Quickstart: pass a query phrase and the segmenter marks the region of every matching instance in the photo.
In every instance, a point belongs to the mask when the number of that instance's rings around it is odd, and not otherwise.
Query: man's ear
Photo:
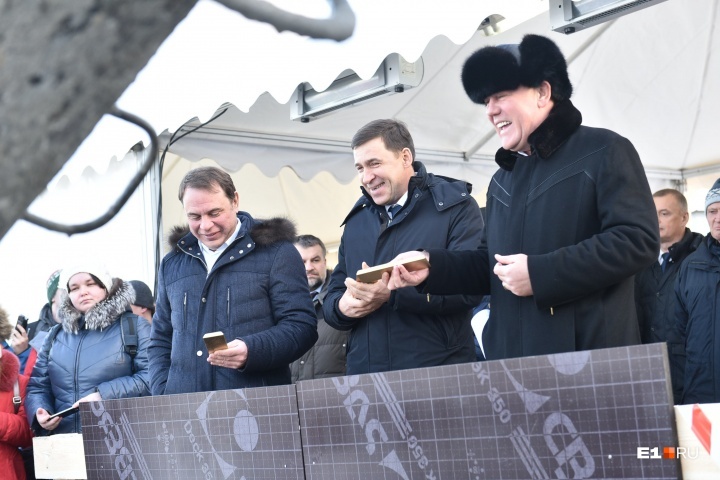
[[[403,164],[407,167],[411,167],[413,162],[413,157],[411,152],[409,148],[405,147],[401,152],[401,156],[403,157]]]
[[[687,211],[683,213],[682,218],[682,222],[683,226],[686,226],[689,220],[689,211],[688,213]]]
[[[538,107],[542,108],[546,107],[551,100],[552,92],[552,88],[548,81],[544,81],[535,89],[538,93]]]

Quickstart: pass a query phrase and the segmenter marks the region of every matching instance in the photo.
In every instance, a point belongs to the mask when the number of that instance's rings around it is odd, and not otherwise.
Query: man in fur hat
[[[658,225],[650,189],[638,155],[630,141],[609,130],[581,126],[581,114],[570,101],[572,90],[564,57],[556,45],[544,36],[526,35],[520,44],[481,48],[466,61],[462,74],[463,85],[472,102],[485,105],[487,115],[503,144],[495,156],[500,169],[495,173],[487,193],[487,221],[481,248],[471,251],[428,250],[431,268],[414,273],[396,266],[390,281],[391,289],[425,282],[424,290],[432,294],[480,293],[493,295],[490,318],[482,337],[488,360],[638,344],[640,339],[633,295],[633,276],[656,260],[659,244]]]
[[[180,185],[179,193],[189,224],[189,230],[177,242],[174,249],[165,256],[158,272],[158,288],[148,356],[150,361],[152,395],[184,393],[288,384],[291,378],[289,364],[309,350],[318,338],[315,312],[308,294],[308,285],[301,257],[293,244],[296,236],[294,225],[285,219],[258,220],[238,210],[239,197],[230,175],[217,167],[200,167],[187,172]],[[227,340],[227,349],[208,352],[203,340],[204,334],[221,331]]]

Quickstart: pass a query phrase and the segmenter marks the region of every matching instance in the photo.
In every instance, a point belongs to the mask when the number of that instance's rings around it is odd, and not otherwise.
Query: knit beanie
[[[706,213],[709,206],[714,203],[720,202],[720,179],[716,180],[712,187],[709,191],[706,197],[705,203],[705,207]]]
[[[48,303],[52,303],[52,300],[56,293],[58,289],[61,270],[57,270],[51,274],[46,283],[46,290],[48,301]]]
[[[104,265],[98,263],[94,263],[90,261],[85,261],[69,268],[65,268],[62,270],[61,281],[63,287],[69,290],[68,283],[71,278],[78,273],[87,273],[96,277],[102,284],[101,286],[105,288],[109,292],[113,285],[112,278]]]

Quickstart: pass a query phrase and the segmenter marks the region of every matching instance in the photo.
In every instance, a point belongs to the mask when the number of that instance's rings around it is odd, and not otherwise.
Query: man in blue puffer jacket
[[[301,258],[293,243],[296,236],[294,225],[282,218],[260,222],[244,212],[237,213],[239,198],[231,177],[219,168],[201,167],[188,172],[181,183],[179,193],[189,224],[189,232],[180,238],[173,251],[164,258],[159,271],[158,294],[148,355],[150,363],[151,389],[154,395],[183,393],[290,384],[289,364],[309,350],[318,338],[315,313],[310,299],[305,272]],[[228,342],[228,349],[208,353],[202,336],[221,330]]]

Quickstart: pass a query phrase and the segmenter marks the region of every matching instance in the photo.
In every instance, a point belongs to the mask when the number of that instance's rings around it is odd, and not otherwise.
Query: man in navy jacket
[[[685,360],[683,375],[681,379],[681,404],[708,403],[720,403],[720,290],[718,286],[720,282],[720,179],[718,179],[707,194],[705,203],[706,215],[710,231],[693,253],[689,255],[681,265],[675,286],[676,300],[676,333],[684,350]]]
[[[290,383],[289,364],[307,351],[317,340],[316,320],[300,255],[293,244],[296,234],[294,226],[285,219],[258,221],[245,212],[238,212],[238,194],[230,176],[219,168],[201,167],[188,172],[181,183],[179,195],[188,219],[190,232],[180,238],[174,250],[166,255],[159,270],[158,294],[148,354],[152,395],[182,393],[286,384]],[[208,354],[202,335],[222,330],[230,348]]]
[[[326,322],[337,329],[350,331],[347,356],[347,374],[353,374],[471,362],[475,360],[473,333],[470,323],[472,308],[480,302],[481,296],[445,296],[425,295],[409,289],[391,294],[387,286],[387,275],[372,285],[355,281],[356,271],[368,265],[378,265],[390,261],[399,253],[417,245],[426,245],[446,249],[473,249],[479,246],[483,222],[478,205],[470,195],[471,184],[430,174],[420,162],[414,161],[415,154],[413,140],[404,124],[393,120],[376,120],[357,131],[351,144],[363,194],[346,218],[338,259],[323,306]]]

